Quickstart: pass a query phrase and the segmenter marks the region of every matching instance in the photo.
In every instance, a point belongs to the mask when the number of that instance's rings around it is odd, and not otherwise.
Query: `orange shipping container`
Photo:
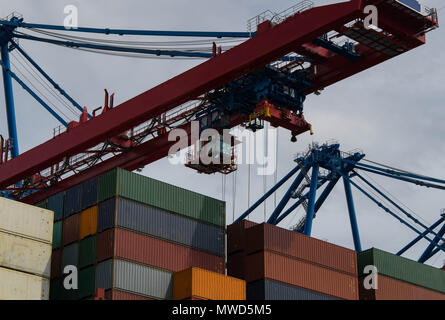
[[[246,257],[246,281],[249,283],[257,280],[266,279],[274,280],[336,297],[349,300],[358,300],[358,277],[302,261],[294,259],[278,254],[266,251],[257,253]]]
[[[96,205],[80,213],[80,227],[79,238],[80,240],[90,235],[93,235],[97,233],[98,211],[98,206]]]
[[[173,299],[178,300],[189,299],[193,297],[197,298],[213,300],[246,300],[246,285],[245,281],[209,271],[197,268],[190,268],[173,274]]]
[[[445,300],[445,294],[414,285],[410,283],[405,282],[381,275],[378,275],[377,282],[377,289],[370,289],[368,290],[364,288],[364,277],[359,277],[359,288],[360,300]]]

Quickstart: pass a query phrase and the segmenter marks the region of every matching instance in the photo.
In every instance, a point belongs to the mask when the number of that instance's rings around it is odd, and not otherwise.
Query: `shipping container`
[[[88,266],[94,265],[96,261],[96,236],[91,236],[84,239],[79,242],[79,268],[82,269]]]
[[[120,290],[114,289],[110,289],[105,292],[105,300],[134,300],[132,301],[139,300],[156,300],[156,299],[144,296],[138,295]]]
[[[245,279],[245,263],[246,265],[245,258],[246,256],[244,251],[239,251],[241,252],[236,252],[229,255],[227,259],[227,274],[230,276],[235,277],[241,279]]]
[[[247,300],[339,300],[339,298],[334,297],[315,292],[310,290],[275,281],[269,280],[260,280],[247,284]]]
[[[318,292],[327,295],[349,300],[358,300],[358,277],[333,270],[303,261],[294,259],[278,254],[266,251],[253,254],[246,257],[246,280],[248,283],[264,279],[274,280]]]
[[[388,277],[417,285],[429,289],[445,293],[445,279],[444,272],[441,270],[425,264],[419,263],[415,261],[389,253],[378,249],[372,248],[358,254],[358,258],[359,276],[364,276],[364,267],[371,265],[376,267],[379,275],[383,275]]]
[[[208,252],[215,255],[224,256],[225,242],[225,236],[224,229],[180,216],[163,210],[130,200],[121,198],[115,199],[113,198],[99,204],[98,232],[115,227],[119,227],[177,243],[202,251]]]
[[[229,255],[236,252],[243,251],[245,248],[246,234],[245,230],[258,224],[248,220],[243,220],[232,224],[227,227],[227,252]]]
[[[36,206],[40,208],[47,209],[48,207],[48,201],[46,200],[44,200],[40,202],[35,205]]]
[[[106,231],[98,233],[97,236],[96,247],[97,245],[96,252],[96,262],[102,262],[102,261],[110,259],[115,256],[115,250],[114,229],[107,229]]]
[[[49,300],[61,300],[61,294],[60,294],[62,279],[60,278],[51,279],[50,284]]]
[[[16,201],[0,197],[0,230],[17,235],[26,237],[51,244],[52,243],[53,227],[53,212],[49,210],[44,209],[26,204]]]
[[[33,275],[13,270],[0,267],[0,300],[49,300],[49,279],[47,279]]]
[[[64,206],[63,217],[66,218],[72,215],[80,212],[82,208],[81,203],[82,189],[82,185],[80,184],[81,185],[77,185],[66,191],[64,198]]]
[[[87,297],[93,296],[95,293],[95,268],[96,267],[92,266],[85,269],[79,271],[78,293],[77,298],[79,299],[83,299]]]
[[[81,190],[81,210],[84,210],[88,208],[97,204],[98,202],[98,181],[97,177],[85,181],[82,185]]]
[[[54,221],[58,221],[62,219],[63,217],[64,196],[64,193],[59,193],[49,198],[48,199],[48,209],[54,212]]]
[[[51,279],[58,278],[61,276],[62,264],[62,249],[57,249],[52,252],[51,259]]]
[[[0,267],[8,268],[37,275],[43,277],[49,278],[50,276],[51,252],[52,248],[51,244],[45,243],[0,231]]]
[[[151,266],[173,272],[181,271],[190,267],[197,267],[219,273],[225,273],[225,263],[224,258],[195,250],[190,248],[122,229],[110,229],[98,235],[98,255],[100,260],[110,259],[114,257],[142,264]]]
[[[212,300],[246,300],[246,284],[244,280],[226,276],[222,274],[216,273],[210,271],[197,268],[190,268],[173,274],[173,300],[181,300],[193,297],[197,297]]]
[[[118,196],[129,199],[175,213],[191,218],[209,223],[221,227],[225,227],[225,202],[212,198],[175,186],[122,169],[115,169],[100,176],[98,180],[99,198],[99,202]]]
[[[80,224],[80,214],[75,214],[63,220],[62,245],[65,246],[73,242],[78,241],[79,236]]]
[[[269,224],[263,223],[246,230],[246,255],[262,251],[269,251],[274,252],[329,268],[335,270],[341,271],[353,275],[357,275],[357,256],[356,251],[345,248],[304,235],[300,233],[285,229]]]
[[[98,210],[98,206],[96,205],[85,210],[80,213],[79,239],[82,239],[90,235],[93,235],[97,233]]]
[[[53,230],[53,236],[52,245],[53,249],[56,249],[61,247],[62,243],[62,221],[58,221],[54,223]]]
[[[80,286],[80,272],[78,272],[78,289],[66,289],[64,283],[65,282],[70,282],[70,278],[66,278],[66,279],[63,277],[54,279],[51,281],[51,285],[58,286],[57,288],[51,288],[51,293],[50,300],[79,300],[80,292],[79,288]]]
[[[377,280],[377,289],[366,289],[364,285],[365,277],[359,277],[359,292],[360,300],[445,300],[445,294],[414,285],[410,283],[390,278],[382,275],[378,275]]]
[[[96,270],[96,288],[102,288],[106,290],[111,289],[117,289],[139,295],[161,299],[172,299],[172,273],[155,268],[141,265],[126,261],[116,259],[114,260],[106,260],[97,265]]]
[[[69,265],[73,265],[74,266],[79,267],[79,243],[77,242],[69,245],[63,248],[62,255],[62,268],[61,270],[62,274],[65,267]]]

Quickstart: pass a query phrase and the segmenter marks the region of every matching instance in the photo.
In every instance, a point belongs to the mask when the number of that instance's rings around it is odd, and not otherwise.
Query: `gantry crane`
[[[1,147],[0,188],[7,196],[33,204],[116,167],[135,170],[166,156],[173,142],[168,140],[168,133],[174,128],[190,129],[190,121],[197,120],[201,125],[219,130],[244,125],[254,130],[261,129],[261,121],[269,121],[272,125],[290,129],[293,141],[297,135],[312,130],[303,115],[303,103],[307,95],[316,94],[331,85],[424,44],[427,32],[438,27],[437,11],[419,5],[417,1],[377,0],[353,0],[336,4],[314,7],[312,2],[306,0],[280,14],[264,13],[249,21],[249,32],[205,32],[101,29],[95,28],[66,29],[62,26],[28,23],[20,16],[15,15],[0,21],[0,36],[1,56],[9,130],[9,137]],[[177,57],[181,56],[208,59],[195,67],[115,107],[106,95],[105,106],[90,113],[72,98],[22,49],[17,40],[33,41],[96,52],[112,52]],[[52,139],[19,155],[12,87],[12,80],[16,81],[67,128]],[[65,36],[75,33],[114,35],[173,36],[247,39],[228,51],[214,45],[208,52],[150,49],[115,45],[80,37]],[[17,50],[25,58],[74,106],[82,112],[79,121],[66,122],[11,70],[9,53],[13,50]],[[378,27],[370,28],[363,23],[367,15],[364,8],[373,4],[378,10]]]

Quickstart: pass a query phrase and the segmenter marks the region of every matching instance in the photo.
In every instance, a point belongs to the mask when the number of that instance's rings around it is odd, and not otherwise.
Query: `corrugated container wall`
[[[106,290],[111,289],[119,289],[131,293],[161,299],[172,299],[172,274],[168,272],[154,268],[117,259],[115,260],[107,260],[97,265],[96,270],[96,288],[102,288]]]
[[[62,221],[58,221],[54,223],[53,230],[53,241],[52,245],[53,249],[56,249],[61,247],[62,243]]]
[[[433,290],[445,293],[445,276],[443,271],[434,267],[386,252],[378,249],[372,248],[358,254],[359,276],[363,276],[364,268],[368,265],[376,266],[380,276],[381,275],[387,276],[399,280],[407,282]]]
[[[224,258],[213,255],[151,237],[121,229],[110,229],[98,235],[99,260],[103,260],[115,257],[146,265],[148,265],[174,272],[180,271],[192,267],[198,267],[220,273],[225,273]]]
[[[63,217],[66,218],[76,213],[80,212],[82,207],[81,204],[82,189],[82,185],[77,185],[66,191],[64,199],[64,212]]]
[[[110,289],[105,292],[105,300],[134,300],[132,301],[141,300],[156,300],[156,299],[144,296],[134,294],[119,290],[115,289]]]
[[[79,265],[79,243],[77,242],[69,245],[63,248],[62,255],[62,274],[64,269],[67,265],[72,265],[78,267]]]
[[[4,268],[0,268],[0,300],[49,300],[49,280],[41,277],[20,272]]]
[[[192,218],[222,227],[225,227],[225,202],[212,198],[153,179],[124,170],[120,169],[116,169],[105,174],[99,177],[99,202],[118,196],[129,199]]]
[[[0,197],[0,229],[9,233],[27,237],[39,241],[45,242],[50,244],[52,243],[53,229],[53,213],[52,211],[29,205],[16,201]]]
[[[75,214],[63,220],[63,225],[62,242],[64,246],[65,246],[73,242],[77,241],[79,237],[80,219],[80,214]]]
[[[81,299],[94,295],[95,291],[95,267],[93,266],[79,271],[78,294],[77,299]]]
[[[81,210],[84,210],[98,203],[98,178],[93,178],[91,179],[86,181],[82,184],[81,191]]]
[[[356,276],[347,274],[291,258],[281,255],[266,251],[257,253],[246,257],[246,265],[249,266],[249,272],[246,272],[246,281],[250,283],[258,280],[267,279],[273,280],[304,288],[324,294],[350,300],[358,300],[358,280]]]
[[[378,275],[377,289],[365,289],[364,285],[365,277],[359,277],[359,290],[360,300],[445,300],[445,294],[418,286],[405,282],[381,275]]]
[[[84,239],[79,242],[79,268],[84,268],[88,266],[94,265],[96,261],[96,236],[91,236]]]
[[[62,249],[57,249],[52,252],[51,259],[51,279],[57,278],[61,276],[62,264]]]
[[[242,280],[198,268],[190,268],[185,270],[178,272],[173,275],[173,300],[181,300],[195,297],[212,300],[246,300],[246,283]]]
[[[349,274],[357,275],[357,255],[355,251],[345,248],[323,241],[289,230],[272,225],[263,223],[263,224],[252,227],[246,230],[246,254],[250,254],[265,250],[274,252],[286,255],[290,257],[303,260],[336,270],[342,271]]]
[[[260,280],[247,284],[247,300],[339,300],[338,298],[326,295],[306,289],[274,281],[268,280]]]
[[[96,234],[97,230],[98,212],[98,206],[96,205],[85,210],[80,213],[79,239],[82,239],[90,235],[92,235]]]
[[[54,221],[58,221],[62,219],[63,217],[63,213],[64,193],[60,193],[53,196],[48,199],[48,209],[54,212]]]
[[[111,199],[99,204],[98,230],[99,232],[116,226],[145,234],[181,244],[200,250],[221,256],[224,255],[225,238],[224,229],[216,226],[203,223],[174,214],[160,209],[122,198],[116,199]]]
[[[52,248],[51,244],[41,242],[15,235],[6,233],[0,231],[0,266],[15,270],[34,274],[43,277],[49,278],[50,274],[51,252]]]
[[[245,230],[258,224],[248,220],[243,220],[230,225],[227,228],[227,250],[228,254],[236,253],[245,249],[246,236],[246,232]]]

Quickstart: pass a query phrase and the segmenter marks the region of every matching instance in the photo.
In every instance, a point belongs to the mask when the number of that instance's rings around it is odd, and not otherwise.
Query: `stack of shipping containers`
[[[53,233],[52,229],[53,215],[51,211],[41,208],[28,205],[15,201],[0,197],[0,300],[48,300],[49,296],[49,285],[52,239]]]
[[[359,291],[361,300],[445,300],[445,271],[402,257],[380,250],[372,248],[358,254],[359,276]],[[374,266],[377,270],[377,278],[372,283],[376,284],[377,288],[365,289],[365,283],[371,284],[369,274],[364,274],[365,266]]]
[[[224,202],[149,178],[120,169],[116,169],[48,199],[48,208],[57,212],[54,228],[59,237],[54,246],[51,299],[87,299],[93,296],[96,288],[104,288],[106,299],[172,299],[173,292],[173,273],[192,267],[197,267],[217,273],[225,273],[225,241],[224,237],[225,217],[225,206]],[[75,265],[79,270],[79,290],[66,290],[62,284],[62,271],[66,265]]]
[[[341,299],[354,300],[358,299],[357,257],[355,251],[344,248],[288,230],[268,224],[255,225],[250,222],[242,221],[228,228],[228,246],[229,250],[228,261],[228,274],[245,279],[247,283],[247,300],[324,300]]]

